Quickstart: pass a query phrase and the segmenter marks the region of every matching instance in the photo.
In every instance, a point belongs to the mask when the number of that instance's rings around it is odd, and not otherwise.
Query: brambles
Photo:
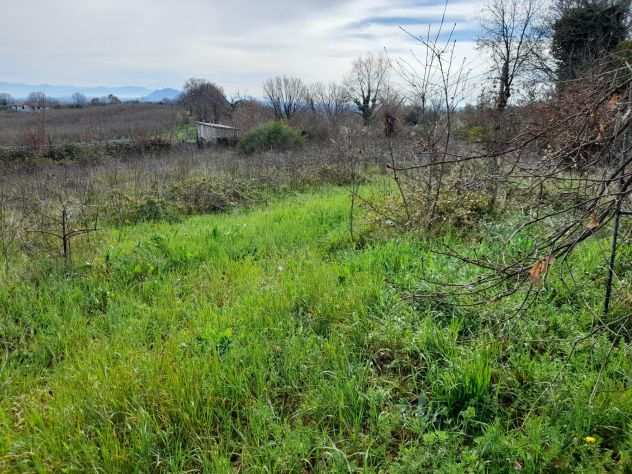
[[[180,221],[180,217],[175,206],[164,199],[153,197],[147,197],[139,202],[131,205],[126,217],[125,221],[132,223],[153,222],[167,222],[172,223]]]
[[[175,184],[167,191],[167,195],[178,207],[182,212],[188,215],[216,213],[227,212],[240,206],[244,207],[249,204],[263,201],[261,194],[254,185],[238,179],[231,180],[214,178],[193,178]]]

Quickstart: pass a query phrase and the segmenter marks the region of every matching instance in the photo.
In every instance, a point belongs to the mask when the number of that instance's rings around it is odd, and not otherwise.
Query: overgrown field
[[[98,107],[51,109],[44,115],[37,113],[0,112],[0,144],[4,146],[33,145],[34,136],[44,134],[46,144],[60,145],[81,142],[95,142],[123,138],[128,139],[144,137],[167,133],[176,134],[176,139],[180,140],[190,137],[183,135],[183,129],[178,127],[183,121],[185,114],[184,110],[176,106],[152,104],[123,104]]]
[[[591,240],[572,259],[573,279],[562,280],[552,271],[537,304],[516,318],[521,295],[487,306],[457,307],[435,298],[415,300],[407,296],[425,289],[424,279],[458,280],[470,272],[462,264],[428,251],[432,238],[394,236],[365,229],[354,243],[349,237],[349,190],[331,188],[285,197],[264,208],[188,219],[175,223],[146,223],[103,232],[99,254],[77,257],[72,269],[38,265],[23,278],[2,283],[0,290],[0,472],[394,472],[632,472],[632,354],[620,334],[589,334],[600,311],[608,238]],[[506,221],[442,237],[459,249],[500,248],[512,227]],[[631,308],[629,246],[618,279],[616,307],[611,318],[620,318]]]

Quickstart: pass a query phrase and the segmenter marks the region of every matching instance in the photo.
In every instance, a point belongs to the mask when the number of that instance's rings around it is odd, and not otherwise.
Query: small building
[[[197,132],[197,140],[198,144],[235,144],[239,139],[239,129],[234,127],[220,124],[201,122],[196,122]]]

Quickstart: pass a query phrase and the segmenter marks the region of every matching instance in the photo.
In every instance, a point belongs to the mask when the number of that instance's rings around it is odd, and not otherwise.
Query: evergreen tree
[[[560,0],[557,6],[556,17],[553,25],[552,54],[557,63],[557,69],[558,80],[565,81],[577,78],[581,71],[593,63],[597,58],[615,50],[619,44],[627,38],[629,29],[630,0]]]

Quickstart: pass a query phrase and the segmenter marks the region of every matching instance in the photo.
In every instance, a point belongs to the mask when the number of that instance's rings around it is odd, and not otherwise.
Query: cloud
[[[381,0],[234,0],[230,2],[210,0],[28,0],[20,2],[1,0],[10,4],[0,32],[1,80],[14,82],[51,83],[70,83],[80,85],[102,85],[137,84],[152,87],[179,87],[189,76],[204,77],[222,84],[227,90],[260,95],[262,80],[276,74],[299,75],[308,81],[340,79],[348,69],[353,58],[366,52],[387,49],[401,54],[415,47],[414,41],[400,30],[401,25],[416,34],[423,34],[428,24],[436,26],[443,15],[443,1]],[[452,1],[447,9],[446,24],[456,23],[455,38],[459,40],[458,55],[472,55],[481,0]]]

